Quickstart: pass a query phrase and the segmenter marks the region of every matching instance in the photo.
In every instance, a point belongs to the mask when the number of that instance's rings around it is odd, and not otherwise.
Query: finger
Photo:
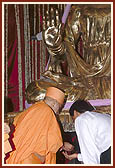
[[[66,151],[61,152],[65,154],[63,155],[68,155],[67,151]]]
[[[49,13],[50,12],[46,11],[46,19],[47,29],[50,25],[50,20]]]
[[[63,145],[60,149],[61,152],[63,149]]]
[[[56,10],[56,25],[59,25],[60,24],[59,13],[57,9]]]
[[[62,152],[62,154],[66,157],[68,156],[64,153],[66,152]]]
[[[51,8],[51,26],[54,26],[55,25],[54,14],[54,10],[55,9]]]
[[[46,28],[46,19],[44,15],[43,17],[43,29],[45,32]]]
[[[66,159],[67,157],[68,161],[70,159],[68,154],[63,152],[62,152]]]

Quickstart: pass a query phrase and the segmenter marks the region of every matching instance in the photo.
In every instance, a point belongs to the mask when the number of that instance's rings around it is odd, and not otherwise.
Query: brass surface
[[[40,94],[45,94],[46,88],[53,85],[65,90],[66,96],[68,94],[67,101],[74,101],[79,98],[88,100],[103,99],[111,99],[111,4],[106,5],[104,4],[99,5],[97,4],[92,5],[82,4],[80,5],[72,5],[68,18],[66,25],[64,27],[61,23],[58,16],[59,14],[57,10],[54,12],[52,8],[50,13],[46,12],[43,21],[43,39],[46,46],[50,54],[51,58],[47,71],[41,75],[45,78],[32,82],[26,91],[26,97],[28,102],[39,100]],[[63,74],[62,63],[67,62],[68,66],[68,76],[64,72]],[[81,50],[77,47],[77,46],[81,46]]]

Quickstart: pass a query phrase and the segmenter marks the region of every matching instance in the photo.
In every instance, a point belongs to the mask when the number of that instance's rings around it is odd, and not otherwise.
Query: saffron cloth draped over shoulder
[[[56,153],[61,146],[63,145],[62,143],[62,139],[60,129],[54,113],[52,109],[43,101],[34,104],[26,110],[23,112],[21,114],[16,121],[14,120],[16,127],[15,129],[13,142],[14,142],[16,150],[12,152],[11,152],[10,156],[6,162],[8,164],[21,164],[25,163],[38,164],[40,163],[38,158],[33,154],[36,153],[42,156],[45,156],[45,164],[55,164],[56,162]],[[31,161],[28,160],[30,159]]]

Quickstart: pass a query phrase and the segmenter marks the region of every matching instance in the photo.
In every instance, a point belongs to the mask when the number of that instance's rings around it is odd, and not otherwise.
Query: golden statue
[[[88,100],[103,99],[111,99],[111,4],[76,4],[71,7],[67,21],[64,27],[60,20],[58,11],[51,9],[51,11],[46,13],[45,17],[43,19],[43,39],[46,46],[49,52],[51,59],[47,70],[41,75],[45,78],[32,82],[27,88],[26,93],[26,98],[29,103],[32,103],[41,99],[42,99],[46,89],[49,85],[53,85],[58,87],[64,90],[68,96],[67,101],[73,101],[79,98]],[[67,65],[65,69],[63,65]]]

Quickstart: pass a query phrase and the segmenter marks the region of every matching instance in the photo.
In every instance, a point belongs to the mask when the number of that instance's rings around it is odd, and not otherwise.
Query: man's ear
[[[74,116],[77,116],[77,112],[78,111],[74,110]]]
[[[74,110],[74,116],[77,117],[81,114],[76,110]]]

